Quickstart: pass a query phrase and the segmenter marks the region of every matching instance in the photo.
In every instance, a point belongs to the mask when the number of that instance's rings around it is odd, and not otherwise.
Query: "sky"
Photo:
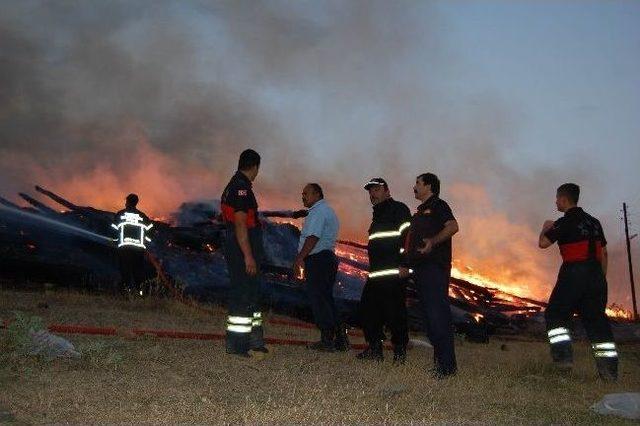
[[[231,1],[92,1],[7,1],[0,3],[0,194],[15,201],[15,194],[40,183],[78,202],[115,210],[128,192],[139,192],[143,209],[164,217],[185,201],[218,198],[242,150],[251,146],[263,155],[263,166],[256,187],[263,208],[300,208],[300,190],[308,180],[320,183],[341,217],[343,238],[364,240],[371,213],[367,195],[360,186],[372,176],[384,176],[390,183],[393,196],[415,208],[412,187],[416,175],[430,170],[442,177],[444,198],[451,204],[462,228],[453,249],[465,268],[512,283],[535,297],[544,298],[552,286],[559,261],[557,251],[540,252],[535,246],[542,221],[559,216],[554,207],[555,188],[566,181],[582,185],[582,205],[602,220],[611,250],[610,300],[630,306],[620,210],[624,201],[629,203],[632,233],[640,231],[640,140],[640,2],[630,1]],[[639,237],[632,245],[638,264]]]

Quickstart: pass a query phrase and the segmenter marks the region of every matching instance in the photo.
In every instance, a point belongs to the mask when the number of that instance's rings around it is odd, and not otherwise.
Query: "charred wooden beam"
[[[23,208],[2,197],[0,197],[0,205],[2,205],[9,208],[19,210],[23,210]]]
[[[60,213],[41,202],[24,193],[19,193],[19,196],[22,198],[34,207],[43,213],[50,216],[59,217]]]
[[[35,189],[42,194],[50,198],[54,201],[70,210],[79,210],[80,207],[69,201],[56,194],[37,185],[36,184]]]
[[[301,209],[303,210],[298,210],[294,211],[290,210],[274,211],[265,211],[259,213],[265,217],[285,218],[289,218],[296,219],[306,217],[308,214],[308,210]]]

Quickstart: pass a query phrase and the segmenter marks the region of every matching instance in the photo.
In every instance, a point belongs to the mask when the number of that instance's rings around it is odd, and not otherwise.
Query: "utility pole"
[[[623,207],[625,227],[625,233],[627,252],[629,272],[630,277],[631,291],[633,306],[633,312],[634,316],[633,318],[636,322],[639,319],[638,314],[636,299],[634,279],[631,252],[629,232],[628,226],[627,205],[626,203],[623,203]]]

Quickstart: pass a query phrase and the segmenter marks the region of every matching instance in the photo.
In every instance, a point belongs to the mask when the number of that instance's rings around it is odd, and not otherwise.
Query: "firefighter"
[[[142,297],[148,293],[148,288],[144,288],[145,274],[145,262],[146,244],[151,241],[147,233],[153,226],[150,219],[137,208],[139,197],[132,193],[126,197],[124,210],[117,211],[112,226],[118,233],[118,256],[121,278],[119,290],[121,294],[134,294]]]
[[[368,252],[370,272],[362,294],[360,307],[362,324],[368,347],[356,356],[358,359],[383,360],[383,328],[385,324],[390,330],[394,353],[394,364],[404,363],[406,359],[406,348],[408,341],[407,314],[405,300],[405,290],[406,280],[400,277],[402,246],[410,225],[411,215],[409,208],[403,203],[394,200],[391,196],[387,182],[381,177],[370,179],[363,188],[369,192],[369,197],[373,207],[373,219],[368,231]]]
[[[553,243],[558,242],[563,262],[559,272],[557,282],[551,294],[545,316],[553,361],[560,369],[571,369],[573,361],[572,342],[570,331],[570,325],[573,314],[578,312],[591,344],[599,375],[603,380],[616,381],[618,374],[618,354],[608,319],[605,312],[607,299],[607,243],[600,222],[578,206],[580,190],[578,185],[571,183],[561,185],[557,190],[556,199],[556,208],[565,215],[554,222],[549,220],[544,223],[539,239],[539,247],[543,249],[550,247]]]
[[[258,206],[252,187],[252,183],[258,175],[260,164],[260,156],[256,151],[249,149],[242,152],[239,159],[238,169],[226,187],[221,198],[222,217],[226,227],[226,236],[224,251],[230,278],[230,292],[228,300],[228,313],[226,331],[226,353],[247,357],[256,352],[268,353],[263,336],[263,320],[260,305],[260,264],[263,257],[263,246],[261,225],[258,218]]]
[[[414,279],[426,328],[426,332],[434,351],[434,364],[433,373],[435,378],[442,379],[455,374],[457,370],[454,343],[454,332],[448,294],[451,270],[452,254],[452,236],[459,231],[458,224],[448,204],[440,198],[440,179],[432,173],[418,175],[414,188],[415,198],[421,202],[412,218],[405,245],[405,254],[408,262],[414,272]],[[401,267],[401,277],[409,275],[409,268]]]

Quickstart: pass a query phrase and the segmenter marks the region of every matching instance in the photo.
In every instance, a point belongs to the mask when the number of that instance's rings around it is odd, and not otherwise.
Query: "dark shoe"
[[[552,344],[550,349],[551,355],[553,360],[556,365],[567,364],[573,364],[573,353],[572,346],[570,342],[561,342],[563,343]]]
[[[603,381],[612,382],[616,382],[618,378],[618,358],[596,358],[596,363],[598,372],[600,377]]]
[[[250,356],[249,352],[233,351],[234,350],[227,349],[226,352],[227,354],[232,355],[233,355],[244,358],[251,358],[251,354]]]
[[[394,346],[394,350],[393,363],[395,365],[400,365],[405,364],[407,358],[406,347],[407,346]]]
[[[342,352],[346,352],[350,349],[350,345],[348,337],[346,328],[343,326],[338,326],[336,330],[336,335],[334,344],[335,350]]]
[[[371,344],[363,351],[356,355],[356,358],[360,360],[373,360],[378,362],[382,362],[384,358],[383,353],[382,342]]]
[[[447,379],[456,375],[456,371],[450,371],[434,370],[432,374],[432,377],[438,380],[443,380]]]
[[[334,344],[335,337],[335,333],[333,329],[329,330],[321,330],[321,340],[317,342],[307,345],[307,348],[310,349],[319,351],[324,352],[335,352],[335,342]]]
[[[257,352],[259,352],[264,354],[268,354],[269,352],[268,348],[267,348],[264,346],[256,348],[249,349],[252,351]]]
[[[572,371],[573,366],[573,362],[571,361],[554,361],[553,365],[556,369],[561,371],[562,372],[568,372]]]
[[[334,352],[335,348],[333,342],[328,342],[320,340],[314,343],[308,344],[307,347],[308,349],[323,352]]]

